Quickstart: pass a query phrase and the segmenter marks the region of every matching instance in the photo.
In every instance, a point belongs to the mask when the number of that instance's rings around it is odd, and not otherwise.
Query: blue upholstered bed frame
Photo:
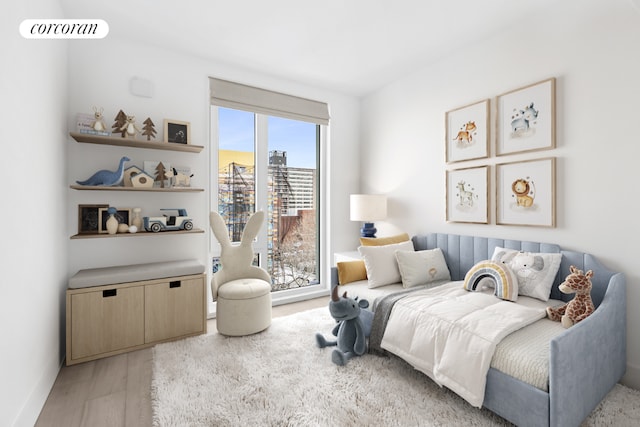
[[[453,280],[463,280],[466,273],[475,263],[491,258],[496,246],[530,252],[563,253],[562,262],[551,292],[551,298],[568,301],[573,297],[560,292],[558,286],[569,273],[569,268],[572,264],[583,271],[594,270],[592,297],[597,310],[586,319],[551,340],[549,359],[549,393],[545,392],[492,368],[488,374],[483,406],[519,426],[579,426],[625,373],[626,367],[626,286],[623,274],[609,270],[589,254],[563,250],[558,245],[521,241],[435,233],[426,235],[419,235],[412,238],[416,250],[440,248],[443,252]]]

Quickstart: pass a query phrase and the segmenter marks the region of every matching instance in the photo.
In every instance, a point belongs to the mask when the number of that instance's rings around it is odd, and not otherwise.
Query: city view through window
[[[262,230],[266,235],[266,249],[263,254],[258,249],[255,261],[270,273],[272,280],[272,292],[302,287],[319,283],[318,166],[319,126],[312,123],[276,117],[266,117],[267,133],[256,131],[256,113],[218,107],[218,210],[224,219],[232,241],[239,241],[248,218],[256,210],[256,206],[264,206],[266,201],[267,223]],[[266,151],[268,155],[264,164],[255,160],[257,151]],[[261,194],[266,194],[265,201],[257,200]]]

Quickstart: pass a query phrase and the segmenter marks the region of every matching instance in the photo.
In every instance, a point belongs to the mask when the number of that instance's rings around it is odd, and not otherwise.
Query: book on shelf
[[[92,129],[81,129],[80,128],[79,133],[84,134],[96,135],[100,136],[104,136],[109,137],[113,135],[109,132],[105,131],[96,131]]]
[[[104,136],[108,137],[112,136],[111,132],[107,131],[97,131],[93,128],[93,124],[96,119],[94,115],[92,114],[78,113],[76,123],[78,133],[93,135]]]

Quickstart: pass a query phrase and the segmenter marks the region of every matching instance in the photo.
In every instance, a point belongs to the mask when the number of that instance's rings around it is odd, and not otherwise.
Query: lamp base
[[[360,230],[361,234],[361,237],[376,238],[375,234],[377,230],[372,222],[365,222],[363,226]]]

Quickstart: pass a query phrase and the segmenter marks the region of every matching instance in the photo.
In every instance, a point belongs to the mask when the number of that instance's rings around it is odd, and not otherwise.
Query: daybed
[[[447,234],[416,235],[411,239],[416,252],[438,248],[442,250],[452,281],[464,280],[466,272],[479,262],[490,259],[496,247],[500,247],[535,253],[562,253],[561,263],[551,290],[550,300],[568,301],[574,296],[561,293],[558,287],[567,275],[571,264],[584,271],[593,270],[591,295],[596,309],[588,318],[567,329],[548,319],[542,319],[514,333],[503,340],[512,339],[510,345],[535,342],[531,334],[547,336],[546,341],[538,346],[545,352],[548,343],[548,379],[543,386],[535,386],[495,368],[493,362],[487,374],[483,406],[518,426],[578,426],[592,411],[626,372],[626,286],[623,274],[608,270],[591,255],[579,252],[563,250],[556,244],[551,244]],[[369,289],[366,280],[340,286],[353,297],[367,298],[373,303],[372,297],[401,290],[401,283]],[[337,286],[338,275],[335,266],[332,272],[332,286]],[[495,359],[501,349],[502,343],[496,348]],[[523,333],[520,340],[511,338]],[[514,357],[508,348],[506,354]]]

